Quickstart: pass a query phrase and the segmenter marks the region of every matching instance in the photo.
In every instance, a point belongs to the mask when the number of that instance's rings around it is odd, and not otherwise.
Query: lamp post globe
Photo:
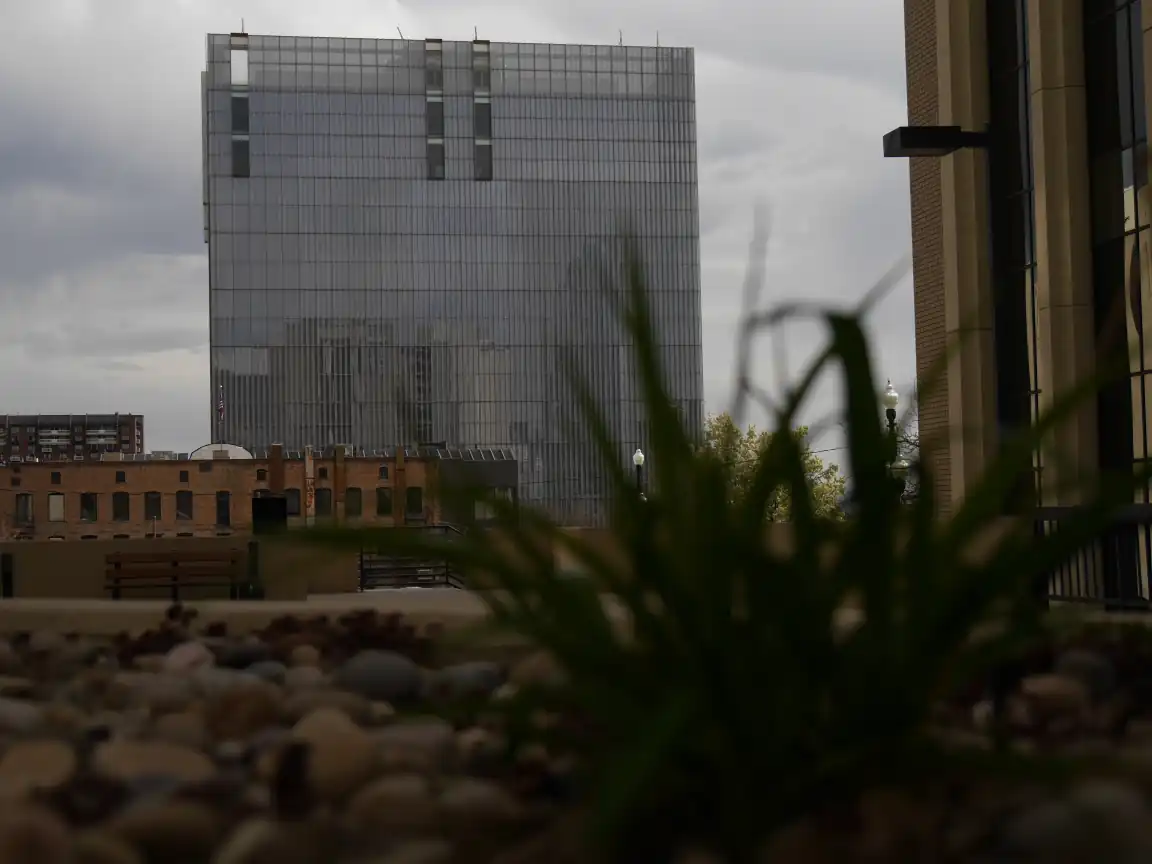
[[[882,396],[882,403],[886,409],[895,410],[899,404],[899,395],[889,379],[885,390]]]
[[[634,466],[638,468],[642,468],[645,461],[645,456],[641,450],[637,449],[634,453],[632,459]]]
[[[641,449],[637,448],[632,457],[632,459],[635,469],[635,474],[637,491],[643,496],[643,478],[642,473],[645,460],[645,456]]]

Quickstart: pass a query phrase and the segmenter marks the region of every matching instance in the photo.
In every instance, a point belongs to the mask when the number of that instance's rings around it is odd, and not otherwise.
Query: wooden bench
[[[237,599],[240,589],[246,582],[244,567],[244,552],[240,550],[214,551],[195,551],[176,550],[165,552],[129,553],[111,553],[106,556],[106,573],[105,588],[114,600],[120,599],[123,591],[143,589],[167,588],[173,601],[179,601],[181,588],[229,588],[229,599]]]

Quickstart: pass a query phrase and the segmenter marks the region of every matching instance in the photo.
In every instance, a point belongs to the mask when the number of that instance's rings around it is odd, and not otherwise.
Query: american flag
[[[217,410],[219,421],[223,421],[225,414],[224,390],[222,384],[219,389],[219,396]]]

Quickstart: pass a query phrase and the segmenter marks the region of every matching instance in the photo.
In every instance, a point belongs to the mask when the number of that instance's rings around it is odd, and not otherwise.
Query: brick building
[[[98,460],[106,453],[139,454],[145,453],[144,418],[140,414],[110,414],[50,415],[0,415],[0,466],[6,463],[17,464],[38,461],[73,461]]]
[[[189,454],[152,454],[133,457],[111,454],[98,462],[12,463],[0,469],[0,539],[98,539],[229,535],[252,531],[252,497],[283,494],[286,499],[290,526],[303,525],[309,518],[382,525],[474,522],[478,514],[457,512],[441,493],[454,482],[503,490],[514,498],[518,465],[512,454],[498,450],[452,450],[392,448],[370,452],[332,448],[323,452],[286,451],[278,445],[257,456],[237,447],[211,445]]]
[[[932,444],[931,460],[943,512],[950,513],[1006,440],[1085,379],[1115,369],[1097,395],[1058,429],[1035,459],[1035,499],[1043,505],[1076,505],[1079,490],[1098,473],[1124,474],[1148,460],[1152,437],[1152,329],[1152,256],[1147,131],[1152,75],[1152,5],[1132,0],[905,0],[909,140],[926,140],[920,127],[956,127],[969,134],[956,148],[924,147],[910,162],[912,229],[921,440]],[[1149,490],[1140,491],[1139,502],[1149,502]]]

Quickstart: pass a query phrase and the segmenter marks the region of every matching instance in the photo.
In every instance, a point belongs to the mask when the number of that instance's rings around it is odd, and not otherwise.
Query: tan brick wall
[[[161,492],[161,518],[155,523],[155,533],[168,537],[187,535],[209,537],[224,534],[245,534],[251,531],[251,498],[256,490],[270,488],[270,479],[276,475],[268,460],[218,460],[210,461],[101,462],[87,463],[40,463],[0,468],[0,541],[23,535],[31,539],[140,538],[152,535],[152,520],[145,520],[145,492]],[[392,524],[403,517],[406,487],[418,486],[424,489],[424,518],[431,523],[439,518],[435,492],[435,470],[430,463],[410,459],[399,465],[395,460],[343,459],[343,470],[338,471],[336,459],[315,459],[315,487],[331,489],[335,512],[343,513],[349,488],[361,488],[363,505],[360,524]],[[284,489],[305,489],[303,460],[285,460],[283,464]],[[216,525],[216,492],[227,491],[231,495],[230,528]],[[80,493],[95,493],[98,497],[98,518],[93,522],[80,521]],[[379,486],[393,489],[393,514],[378,518],[375,492]],[[193,493],[193,520],[176,519],[177,491]],[[16,523],[18,496],[31,495],[33,521],[31,525]],[[113,495],[125,492],[129,497],[129,520],[113,520]],[[58,493],[64,495],[64,520],[50,523],[48,497]],[[290,519],[290,525],[303,523],[303,516]],[[379,478],[381,466],[387,468],[387,479]],[[181,481],[181,472],[187,472],[187,482]]]
[[[919,406],[919,430],[925,456],[935,477],[937,497],[941,515],[949,515],[951,508],[951,472],[948,448],[949,413],[947,375],[941,369],[946,348],[944,273],[942,227],[940,159],[911,159],[910,163],[911,219],[913,259],[915,333]],[[936,0],[905,0],[905,33],[909,124],[914,125],[932,125],[938,122],[939,93]],[[934,385],[929,386],[929,377],[935,373]]]

